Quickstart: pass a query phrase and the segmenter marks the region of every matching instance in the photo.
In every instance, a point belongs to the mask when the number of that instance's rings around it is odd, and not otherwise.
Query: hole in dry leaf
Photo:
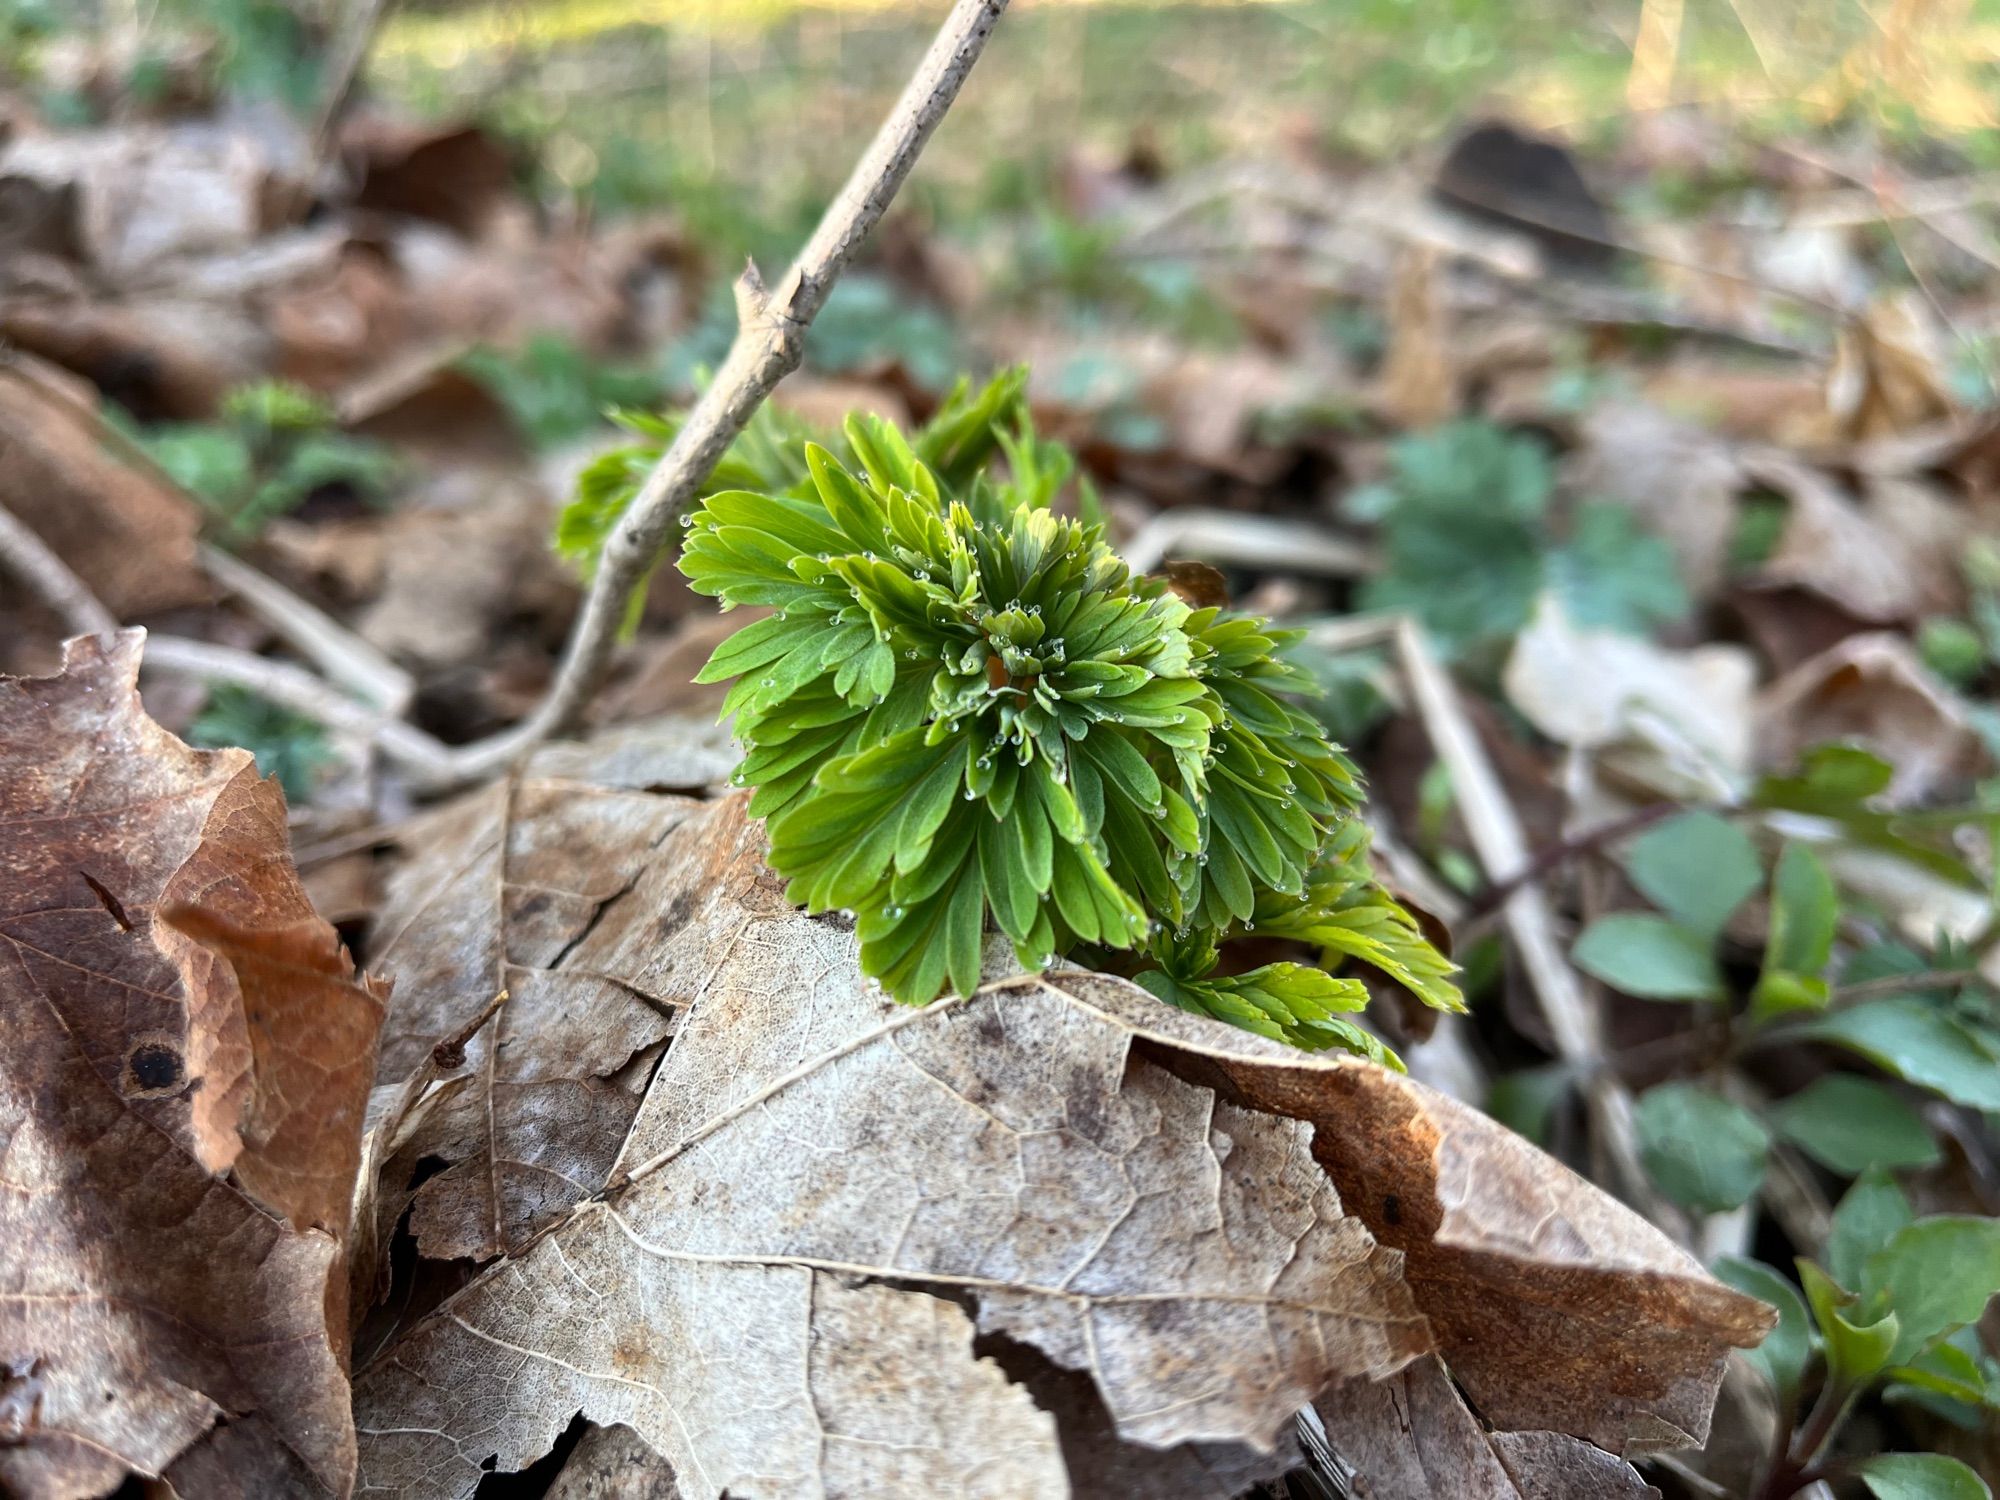
[[[520,1471],[497,1471],[497,1460],[492,1454],[483,1459],[480,1466],[486,1473],[474,1492],[475,1500],[528,1500],[545,1495],[556,1481],[580,1442],[593,1426],[578,1410],[544,1456]]]
[[[133,931],[133,926],[122,905],[106,886],[86,872],[79,872],[83,880],[104,907],[121,931],[128,932]]]

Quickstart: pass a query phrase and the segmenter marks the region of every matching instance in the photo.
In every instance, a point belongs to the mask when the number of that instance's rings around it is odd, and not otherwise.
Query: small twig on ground
[[[731,350],[606,544],[549,694],[530,716],[507,731],[454,752],[449,781],[462,785],[513,764],[540,741],[574,727],[607,673],[629,598],[658,563],[675,522],[693,500],[697,489],[773,388],[802,359],[804,335],[839,277],[888,206],[961,88],[1008,0],[958,0],[901,96],[789,271],[768,291],[752,266],[737,282],[739,331]]]
[[[1572,860],[1595,852],[1647,828],[1683,808],[1675,802],[1654,803],[1580,831],[1537,851],[1527,863],[1512,873],[1496,879],[1470,897],[1466,913],[1468,920],[1477,920],[1499,909],[1513,892],[1528,882],[1541,880]]]
[[[390,7],[391,0],[355,0],[343,9],[340,24],[329,49],[330,59],[323,80],[319,106],[315,114],[311,138],[313,162],[324,162],[373,44],[374,37]]]
[[[118,630],[118,621],[79,578],[35,533],[5,508],[0,508],[0,564],[63,620],[65,627],[74,634],[90,635],[107,634]]]
[[[306,669],[229,647],[169,636],[149,635],[141,668],[174,672],[246,686],[270,701],[311,718],[329,728],[368,737],[384,754],[421,779],[442,776],[449,763],[450,749],[421,730],[349,698]],[[83,635],[110,634],[120,629],[116,618],[62,559],[12,513],[0,506],[0,569],[16,576],[39,599],[60,615],[70,632]]]
[[[1145,523],[1120,552],[1134,572],[1149,572],[1170,555],[1254,567],[1279,567],[1336,577],[1362,576],[1376,567],[1375,553],[1362,545],[1327,533],[1324,529],[1302,521],[1185,507],[1172,509]]]
[[[314,720],[326,728],[369,738],[377,749],[420,781],[432,781],[447,775],[452,750],[420,729],[348,697],[311,672],[289,663],[209,642],[149,634],[142,661],[142,670],[166,671],[245,687],[272,703]]]
[[[1576,1075],[1599,1142],[1618,1177],[1622,1193],[1676,1240],[1687,1241],[1685,1218],[1654,1189],[1640,1159],[1630,1093],[1607,1066],[1600,1020],[1557,939],[1553,914],[1540,885],[1531,879],[1514,889],[1499,911],[1515,952],[1526,969],[1560,1057]],[[1414,702],[1434,748],[1450,775],[1457,805],[1482,866],[1493,879],[1527,867],[1530,855],[1519,819],[1465,711],[1457,689],[1413,619],[1397,620],[1393,639]]]
[[[223,550],[204,543],[199,552],[204,571],[316,667],[332,684],[362,696],[387,715],[402,715],[415,695],[415,684],[410,674],[360,637],[276,581]]]

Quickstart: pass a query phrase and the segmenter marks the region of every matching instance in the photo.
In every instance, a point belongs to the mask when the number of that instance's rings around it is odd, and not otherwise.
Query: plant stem
[[[1499,909],[1513,892],[1529,882],[1538,880],[1575,859],[1587,855],[1684,810],[1681,804],[1662,801],[1588,828],[1538,850],[1525,865],[1474,893],[1465,912],[1465,921],[1477,920]]]
[[[1859,1392],[1858,1387],[1829,1379],[1803,1426],[1777,1459],[1757,1492],[1756,1500],[1788,1500],[1819,1477],[1817,1459],[1838,1430]]]

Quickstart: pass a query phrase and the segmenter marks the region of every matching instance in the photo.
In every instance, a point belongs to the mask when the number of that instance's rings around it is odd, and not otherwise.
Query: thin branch
[[[142,659],[142,670],[167,671],[245,686],[270,701],[304,715],[329,728],[364,736],[419,780],[434,780],[446,774],[451,750],[421,730],[353,700],[302,668],[226,646],[168,636],[150,635]],[[115,616],[60,557],[8,510],[0,506],[0,569],[12,574],[62,618],[71,633],[89,635],[113,633],[120,628]]]
[[[41,538],[4,507],[0,507],[0,564],[62,619],[69,631],[82,635],[107,634],[118,630],[118,620]]]
[[[1676,802],[1659,802],[1583,829],[1539,850],[1524,866],[1491,882],[1471,896],[1467,910],[1467,919],[1478,920],[1497,910],[1516,889],[1530,881],[1539,881],[1577,858],[1592,854],[1685,809]]]
[[[574,728],[607,673],[628,600],[658,563],[676,520],[692,502],[700,485],[773,388],[801,362],[805,333],[835,283],[911,171],[922,149],[954,101],[1008,0],[958,0],[899,99],[787,274],[768,292],[752,266],[736,284],[740,328],[732,349],[607,542],[549,694],[530,716],[509,730],[454,753],[447,784],[469,783],[510,765],[541,741]]]
[[[359,636],[275,580],[221,549],[203,544],[199,553],[202,567],[214,581],[279,634],[285,642],[314,664],[332,684],[363,697],[387,714],[401,715],[414,697],[416,687],[411,675]]]
[[[1685,1243],[1688,1231],[1684,1218],[1655,1191],[1640,1159],[1630,1091],[1607,1066],[1600,1018],[1563,951],[1549,904],[1540,884],[1531,879],[1515,888],[1499,909],[1514,951],[1526,969],[1559,1055],[1577,1077],[1599,1141],[1616,1172],[1623,1194],[1664,1230]],[[1529,852],[1521,823],[1464,707],[1456,687],[1414,620],[1403,616],[1394,628],[1397,654],[1414,703],[1439,758],[1447,768],[1465,827],[1489,879],[1502,878],[1529,865]]]
[[[161,671],[244,686],[270,702],[312,719],[327,728],[368,738],[388,758],[406,769],[420,782],[442,777],[449,768],[451,749],[423,731],[348,697],[311,672],[289,663],[209,642],[162,635],[148,635],[141,670]]]
[[[390,7],[389,0],[355,0],[344,9],[336,35],[331,40],[331,59],[325,73],[311,136],[312,158],[317,164],[326,160],[372,46],[375,36]]]
[[[1148,521],[1120,551],[1133,572],[1150,572],[1170,555],[1255,567],[1278,567],[1335,577],[1354,577],[1373,571],[1378,562],[1372,550],[1303,521],[1178,506]]]

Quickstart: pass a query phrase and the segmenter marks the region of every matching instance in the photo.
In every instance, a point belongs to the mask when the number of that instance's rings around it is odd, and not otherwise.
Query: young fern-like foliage
[[[1135,576],[1107,544],[1102,526],[1058,514],[1052,506],[1073,472],[1069,453],[1034,436],[1014,372],[975,395],[964,388],[914,440],[879,418],[850,418],[840,453],[805,443],[796,483],[710,493],[691,517],[680,567],[698,592],[774,611],[720,645],[698,680],[736,680],[724,704],[747,751],[735,780],[755,788],[749,810],[767,821],[771,864],[806,908],[855,912],[863,968],[903,1002],[977,986],[986,931],[997,928],[1031,971],[1067,954],[1126,970],[1164,999],[1309,1049],[1336,1046],[1395,1062],[1373,1036],[1342,1017],[1366,1003],[1363,983],[1301,962],[1218,975],[1222,945],[1245,933],[1294,940],[1332,962],[1359,959],[1439,1008],[1462,1008],[1448,965],[1368,872],[1356,772],[1298,700],[1314,683],[1280,654],[1297,636],[1252,617],[1188,605],[1159,579]]]

